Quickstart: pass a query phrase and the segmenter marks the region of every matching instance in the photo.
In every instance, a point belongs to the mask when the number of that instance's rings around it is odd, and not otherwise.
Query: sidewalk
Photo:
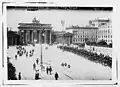
[[[40,78],[43,80],[55,80],[55,76],[54,78],[56,72],[57,72],[59,76],[58,80],[73,80],[72,76],[71,78],[67,73],[62,72],[58,70],[53,67],[52,66],[52,71],[51,76],[49,72],[47,75],[46,70],[41,72],[40,70]],[[44,66],[47,67],[47,65]]]

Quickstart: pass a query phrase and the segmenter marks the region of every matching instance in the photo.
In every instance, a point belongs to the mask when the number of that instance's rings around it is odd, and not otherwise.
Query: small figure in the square
[[[48,74],[49,68],[47,66],[46,70],[47,75]]]
[[[68,68],[70,68],[70,65],[68,65]]]
[[[39,73],[37,73],[39,72],[35,73],[35,80],[38,80],[39,78]]]
[[[61,66],[64,67],[64,63],[61,63]]]
[[[15,59],[17,60],[17,55],[15,55]]]
[[[64,65],[67,66],[67,65],[66,61]]]
[[[55,80],[58,80],[59,76],[57,72],[55,74]]]
[[[33,67],[34,71],[36,67],[35,63],[34,62]]]
[[[19,72],[18,79],[21,80],[21,72]]]
[[[50,65],[49,72],[50,70],[50,74],[51,76],[52,68],[52,67]]]
[[[39,61],[37,57],[36,63],[38,64]]]

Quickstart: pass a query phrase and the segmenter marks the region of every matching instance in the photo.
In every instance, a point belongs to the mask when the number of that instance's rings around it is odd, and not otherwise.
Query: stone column
[[[13,37],[11,37],[11,45],[13,45]]]
[[[26,30],[26,43],[28,43],[28,32]]]
[[[26,38],[25,34],[26,36],[26,32],[25,29],[23,34],[24,42],[25,43],[26,43],[25,38]]]
[[[39,41],[39,32],[40,31],[36,30],[37,34],[37,44]]]
[[[15,45],[17,45],[17,37],[15,37]]]
[[[48,44],[48,31],[46,29],[46,44]]]
[[[50,37],[49,44],[51,44],[51,30],[50,33]]]
[[[28,41],[30,44],[30,32],[29,29],[27,33],[28,33],[27,37],[28,35]]]
[[[20,45],[22,41],[22,37],[21,30],[19,31],[20,37]]]
[[[31,29],[30,32],[30,44],[32,42],[31,39],[32,35],[31,34]]]
[[[44,43],[46,44],[46,40],[47,32],[45,29],[45,33],[44,40],[45,42]]]
[[[31,41],[33,44],[33,29],[31,32]]]
[[[39,29],[39,42],[40,44],[42,40],[41,39],[41,31]]]
[[[41,31],[37,30],[37,43],[41,42],[40,41],[40,32]]]

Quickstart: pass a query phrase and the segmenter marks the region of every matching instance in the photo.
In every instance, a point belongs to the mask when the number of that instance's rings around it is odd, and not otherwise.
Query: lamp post
[[[43,60],[42,49],[42,43],[43,41],[41,37],[41,72],[43,68]],[[44,27],[41,34],[42,34],[43,37],[44,35]]]

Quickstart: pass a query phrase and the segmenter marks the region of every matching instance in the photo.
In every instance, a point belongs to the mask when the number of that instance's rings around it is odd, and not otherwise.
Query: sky
[[[33,21],[31,20],[35,17],[37,17],[35,18],[41,22],[39,23],[48,24],[52,24],[53,30],[60,31],[58,30],[62,30],[62,27],[61,20],[64,20],[65,22],[65,27],[73,25],[88,25],[89,20],[93,20],[98,17],[100,18],[107,19],[107,18],[111,18],[112,14],[112,12],[110,11],[94,11],[90,10],[92,11],[84,10],[75,10],[77,11],[73,10],[47,10],[31,11],[23,10],[19,10],[13,9],[15,10],[7,10],[7,27],[11,27],[12,30],[16,31],[18,30],[17,26],[18,28],[18,23],[29,23]]]

